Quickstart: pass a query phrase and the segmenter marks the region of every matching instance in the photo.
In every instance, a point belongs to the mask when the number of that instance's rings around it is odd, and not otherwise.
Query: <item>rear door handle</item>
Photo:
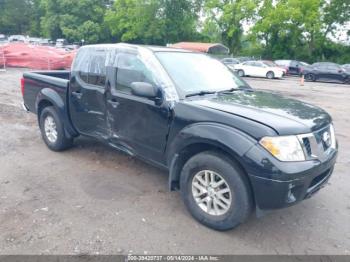
[[[114,99],[108,99],[108,103],[114,108],[117,108],[118,107],[120,103],[118,102]]]
[[[81,99],[83,94],[79,91],[74,91],[76,92],[72,92],[72,95],[79,99]]]

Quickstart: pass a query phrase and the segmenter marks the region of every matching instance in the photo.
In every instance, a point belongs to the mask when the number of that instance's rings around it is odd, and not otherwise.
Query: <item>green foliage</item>
[[[250,21],[253,17],[257,8],[258,0],[205,0],[205,10],[208,15],[213,22],[217,25],[221,34],[221,38],[224,44],[228,46],[233,54],[238,54],[241,49],[241,41],[244,31],[243,24]]]
[[[270,59],[298,59],[310,62],[326,60],[343,63],[350,63],[350,47],[335,42],[330,39],[336,37],[338,29],[350,21],[350,0],[212,0],[0,0],[0,33],[11,34],[29,34],[33,36],[44,36],[54,40],[58,38],[66,38],[71,42],[79,42],[84,39],[86,43],[115,42],[125,42],[164,45],[184,41],[220,42],[228,46],[233,54],[239,56],[252,56]]]
[[[269,58],[288,58],[301,59],[309,61],[324,60],[336,55],[330,53],[326,54],[326,49],[329,42],[329,35],[336,33],[336,25],[341,25],[349,21],[350,3],[345,1],[310,0],[306,1],[302,0],[283,0],[277,1],[269,0],[265,0],[258,11],[258,18],[252,30],[252,35],[259,41],[261,41],[264,48],[263,56]]]
[[[207,18],[204,22],[203,28],[201,32],[203,37],[204,41],[212,43],[218,43],[222,42],[221,34],[220,29],[216,22],[209,18]]]
[[[41,23],[42,28],[45,35],[54,39],[64,37],[71,41],[78,41],[85,40],[86,43],[96,43],[103,39],[103,21],[106,8],[106,0],[81,0],[77,1],[67,0],[41,0],[41,7],[45,10],[45,14],[42,18]]]
[[[174,1],[170,0],[116,0],[112,9],[107,11],[105,18],[106,24],[114,37],[122,41],[129,42],[135,42],[147,44],[164,44],[193,39],[197,35],[196,28],[199,8],[200,6],[199,1],[181,0]]]
[[[158,19],[155,18],[160,14],[157,13],[158,9],[158,1],[150,0],[151,1],[127,0],[116,0],[111,10],[108,10],[105,16],[105,22],[111,33],[117,40],[125,42],[138,42],[147,44],[150,43],[157,43],[161,41],[162,37],[162,33],[159,29],[162,25]]]
[[[28,0],[0,0],[0,33],[11,34],[17,34],[21,33],[26,34],[32,32],[36,33],[41,30],[38,30],[38,26],[36,14],[41,11],[37,9],[38,5],[38,1]]]

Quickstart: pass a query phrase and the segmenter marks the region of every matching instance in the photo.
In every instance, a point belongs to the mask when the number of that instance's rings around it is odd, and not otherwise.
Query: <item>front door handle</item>
[[[108,103],[114,108],[117,108],[118,107],[120,103],[114,99],[108,99]]]
[[[83,94],[79,91],[74,91],[76,92],[72,92],[72,95],[76,97],[77,99],[81,99]]]

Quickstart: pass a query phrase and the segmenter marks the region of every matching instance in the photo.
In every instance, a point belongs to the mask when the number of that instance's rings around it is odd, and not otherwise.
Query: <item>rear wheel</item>
[[[186,163],[181,173],[180,186],[182,197],[187,208],[194,218],[204,225],[217,230],[228,230],[233,228],[244,222],[250,214],[252,209],[252,200],[249,186],[240,167],[224,155],[213,151],[207,151],[194,156]]]
[[[309,73],[305,75],[305,80],[309,81],[313,81],[312,82],[316,80],[316,78],[314,74],[310,73]]]
[[[243,77],[245,76],[245,72],[242,70],[238,70],[237,72],[238,76]]]
[[[267,71],[266,77],[269,79],[274,79],[275,77],[275,76],[274,72],[270,71],[268,73]]]
[[[39,123],[42,136],[46,144],[51,150],[56,151],[62,151],[72,146],[73,142],[73,139],[66,136],[63,124],[54,108],[50,106],[45,108],[41,111]]]

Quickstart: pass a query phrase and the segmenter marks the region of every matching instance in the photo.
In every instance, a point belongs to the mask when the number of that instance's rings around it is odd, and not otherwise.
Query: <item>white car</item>
[[[240,77],[247,76],[261,77],[265,77],[269,79],[280,78],[281,78],[286,74],[286,70],[277,66],[273,62],[269,61],[247,61],[240,64],[234,66],[234,68],[237,73]]]

